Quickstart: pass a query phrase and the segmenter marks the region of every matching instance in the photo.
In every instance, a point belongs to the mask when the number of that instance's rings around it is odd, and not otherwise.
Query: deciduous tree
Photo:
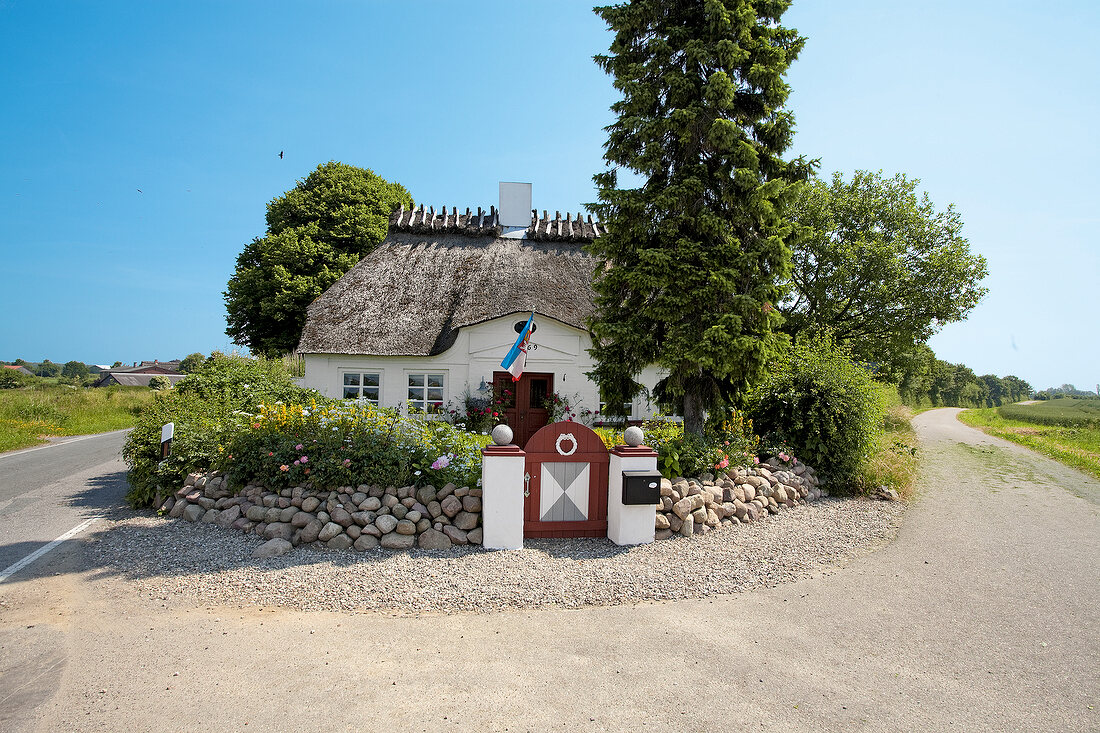
[[[706,411],[738,398],[757,380],[784,343],[774,305],[789,267],[791,227],[782,214],[791,184],[807,177],[810,163],[783,160],[793,134],[793,116],[785,108],[789,90],[783,76],[804,45],[804,38],[779,23],[790,2],[635,0],[595,9],[615,34],[609,54],[595,57],[623,97],[611,107],[618,117],[609,127],[604,157],[611,169],[595,176],[599,201],[593,206],[608,229],[591,247],[600,264],[595,276],[596,311],[591,322],[597,366],[592,374],[610,406],[620,405],[642,388],[635,378],[646,365],[656,364],[668,371],[657,396],[683,402],[686,431],[700,433]],[[641,179],[635,187],[619,187],[618,168],[634,172]]]
[[[802,227],[794,247],[789,294],[780,304],[788,333],[829,329],[837,339],[850,345],[855,358],[893,369],[892,361],[924,342],[944,324],[965,319],[987,291],[979,284],[987,273],[985,258],[972,252],[962,233],[962,219],[952,206],[938,212],[926,194],[917,195],[918,180],[899,174],[889,179],[878,172],[856,171],[849,182],[836,172],[830,184],[817,179],[800,188],[790,215]]]
[[[293,189],[269,202],[267,214],[268,234],[249,243],[238,258],[236,268],[224,294],[228,313],[226,333],[237,343],[257,353],[272,355],[292,351],[299,341],[308,305],[386,237],[390,214],[401,205],[412,208],[412,197],[402,185],[386,181],[371,171],[336,162],[320,165]]]

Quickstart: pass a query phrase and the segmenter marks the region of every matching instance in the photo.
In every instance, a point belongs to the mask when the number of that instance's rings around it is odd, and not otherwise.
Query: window
[[[410,411],[420,411],[428,413],[437,413],[442,412],[444,401],[444,374],[410,373],[408,377],[407,399]]]
[[[633,412],[633,401],[627,401],[622,404],[623,415],[629,418]],[[605,419],[609,417],[607,409],[607,403],[601,398],[599,405],[599,411],[601,418]]]
[[[379,405],[380,391],[380,372],[344,372],[343,377],[343,399],[360,399],[375,405]]]

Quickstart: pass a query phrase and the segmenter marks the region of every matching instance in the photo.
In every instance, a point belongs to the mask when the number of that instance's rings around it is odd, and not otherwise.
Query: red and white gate
[[[599,436],[586,426],[571,422],[559,422],[540,428],[525,445],[524,500],[523,536],[528,537],[601,537],[607,535],[607,502],[609,453]]]

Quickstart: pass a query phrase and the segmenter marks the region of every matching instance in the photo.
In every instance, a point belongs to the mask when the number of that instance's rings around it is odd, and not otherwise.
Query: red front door
[[[523,373],[519,382],[513,382],[511,373],[506,372],[494,372],[494,397],[501,401],[500,407],[506,423],[512,428],[514,435],[514,444],[523,447],[534,433],[549,422],[549,412],[545,406],[546,400],[553,395],[553,373]]]

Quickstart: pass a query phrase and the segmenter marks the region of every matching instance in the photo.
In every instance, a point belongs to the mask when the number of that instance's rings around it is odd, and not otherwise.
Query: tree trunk
[[[685,434],[693,434],[698,436],[702,436],[706,414],[702,402],[697,395],[689,391],[684,395],[684,428]]]

